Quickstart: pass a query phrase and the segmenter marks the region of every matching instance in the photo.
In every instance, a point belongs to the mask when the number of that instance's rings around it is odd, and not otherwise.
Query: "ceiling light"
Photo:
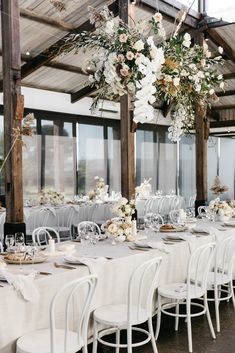
[[[28,49],[25,53],[25,55],[30,56],[30,53]]]

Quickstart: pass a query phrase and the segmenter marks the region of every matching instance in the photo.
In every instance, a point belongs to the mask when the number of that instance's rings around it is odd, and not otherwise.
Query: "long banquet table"
[[[85,247],[79,243],[75,243],[77,256],[95,257],[96,256],[112,258],[107,260],[105,264],[99,270],[98,274],[99,281],[92,307],[93,309],[105,304],[126,303],[127,289],[128,281],[133,270],[140,264],[146,260],[158,256],[162,256],[163,260],[160,276],[160,284],[164,283],[184,281],[186,277],[187,262],[191,252],[194,248],[204,243],[210,242],[215,240],[215,235],[200,236],[196,237],[187,231],[183,233],[186,240],[172,245],[165,245],[169,253],[158,250],[140,251],[142,250],[131,250],[129,247],[131,243],[127,242],[112,245],[110,239],[101,241],[96,245],[89,245]],[[35,329],[39,329],[49,327],[49,306],[52,298],[61,286],[69,281],[89,274],[88,266],[78,265],[76,269],[72,270],[57,268],[54,266],[54,262],[63,263],[63,256],[49,257],[46,262],[33,266],[39,271],[47,271],[53,274],[48,276],[42,275],[38,276],[35,282],[40,294],[40,299],[38,303],[26,302],[8,283],[0,282],[4,286],[0,288],[0,310],[1,314],[0,323],[0,353],[15,353],[15,345],[16,339],[22,335]],[[217,239],[223,239],[226,235],[235,234],[235,230],[230,230],[220,231],[221,225],[216,222],[211,225],[217,228],[216,235]],[[161,237],[167,235],[163,233],[158,234],[151,232],[147,232],[148,239],[161,241]],[[8,265],[8,268],[15,268],[17,265]],[[89,337],[93,334],[90,328]],[[26,265],[28,270],[32,265]],[[63,313],[59,313],[60,320]]]

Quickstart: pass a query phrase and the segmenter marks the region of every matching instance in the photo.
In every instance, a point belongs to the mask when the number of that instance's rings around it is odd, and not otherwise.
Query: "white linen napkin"
[[[163,252],[168,254],[171,253],[171,252],[167,246],[161,242],[159,241],[147,241],[145,242],[137,240],[134,243],[135,246],[138,247],[147,248],[156,249]]]
[[[0,266],[0,276],[6,279],[7,282],[14,287],[16,291],[20,293],[23,298],[27,301],[34,302],[38,302],[40,297],[38,290],[34,282],[35,277],[37,273],[36,271],[32,271],[31,273],[27,275],[15,274],[15,275],[11,273],[4,268]]]
[[[90,274],[98,274],[107,261],[107,259],[103,257],[93,258],[81,257],[77,257],[72,255],[68,255],[64,257],[64,261],[67,262],[71,264],[83,264],[87,266],[90,272]]]

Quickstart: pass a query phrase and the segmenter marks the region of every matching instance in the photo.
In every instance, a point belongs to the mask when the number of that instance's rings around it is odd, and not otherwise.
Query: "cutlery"
[[[153,250],[149,247],[150,248],[145,248],[137,247],[129,245],[129,247],[131,250],[135,250],[146,251]]]
[[[77,269],[77,267],[75,267],[67,265],[59,264],[56,262],[54,262],[54,266],[57,268],[69,269],[73,270],[71,269]]]
[[[53,274],[49,272],[39,271],[38,274],[43,275],[51,275]]]

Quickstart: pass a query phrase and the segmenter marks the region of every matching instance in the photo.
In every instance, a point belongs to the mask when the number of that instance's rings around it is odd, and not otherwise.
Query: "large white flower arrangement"
[[[96,182],[95,187],[94,189],[89,191],[88,196],[90,200],[95,201],[99,200],[104,201],[106,200],[104,199],[108,197],[108,190],[109,186],[105,184],[104,180],[102,177],[96,176],[95,175],[94,179]]]
[[[135,201],[133,200],[132,199],[129,203],[127,199],[123,197],[119,201],[115,203],[112,210],[114,214],[115,214],[119,217],[123,217],[123,218],[127,217],[131,217],[133,213],[134,215],[135,209]]]
[[[65,195],[64,193],[56,191],[57,190],[51,189],[43,189],[39,194],[39,202],[40,204],[44,204],[59,205],[64,203]]]
[[[151,182],[151,178],[147,179],[144,179],[143,183],[141,183],[141,185],[136,187],[135,190],[136,196],[141,198],[148,197],[150,196],[152,187],[151,188],[150,180]]]
[[[213,212],[221,216],[231,217],[233,213],[233,211],[232,209],[226,201],[221,201],[219,200],[221,199],[217,198],[213,200],[209,203],[209,209]]]
[[[165,41],[165,33],[162,24],[162,14],[156,13],[147,24],[143,21],[133,27],[126,25],[119,19],[114,20],[113,14],[105,7],[100,11],[90,7],[90,19],[96,28],[96,32],[84,32],[71,36],[64,48],[65,52],[80,48],[89,49],[95,48],[97,52],[89,64],[93,72],[89,77],[90,83],[98,89],[98,94],[94,101],[94,107],[100,98],[117,98],[127,93],[132,95],[134,103],[134,121],[138,123],[151,122],[154,118],[154,103],[160,99],[173,105],[172,114],[173,123],[169,131],[169,138],[174,141],[178,140],[182,132],[192,127],[194,120],[194,104],[198,101],[204,102],[209,98],[215,98],[215,86],[219,85],[222,89],[224,84],[222,74],[221,76],[213,66],[221,61],[220,55],[212,59],[206,43],[203,47],[196,45],[192,45],[190,35],[186,32],[182,38],[177,35],[187,12],[184,12],[172,37],[169,41]],[[217,49],[222,53],[222,47]]]

